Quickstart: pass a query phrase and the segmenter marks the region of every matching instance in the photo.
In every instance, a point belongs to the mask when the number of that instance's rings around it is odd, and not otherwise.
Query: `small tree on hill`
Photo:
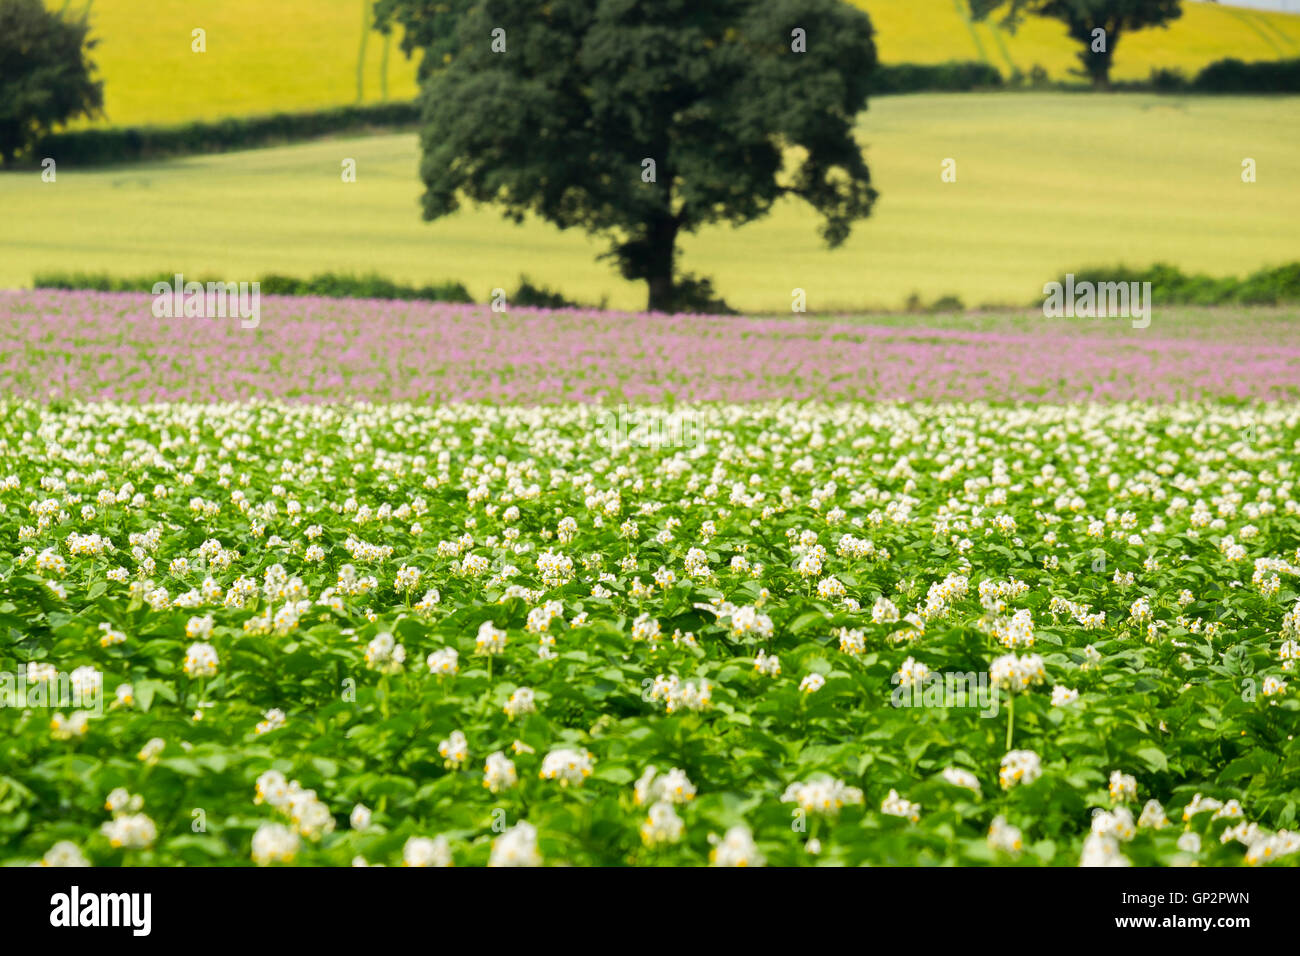
[[[80,115],[93,116],[103,108],[102,83],[91,78],[94,66],[87,57],[96,42],[86,39],[90,28],[84,16],[73,21],[46,9],[40,0],[0,0],[0,160],[7,161],[29,148],[47,131]]]
[[[1004,24],[1013,29],[1025,13],[1058,20],[1066,25],[1069,36],[1085,48],[1078,54],[1085,76],[1090,78],[1095,88],[1104,89],[1109,86],[1113,54],[1123,34],[1153,26],[1163,26],[1181,16],[1181,0],[970,0],[973,14],[981,20],[997,9],[1005,9]]]

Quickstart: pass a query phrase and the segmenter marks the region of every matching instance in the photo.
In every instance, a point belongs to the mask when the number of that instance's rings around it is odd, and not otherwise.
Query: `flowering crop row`
[[[1045,401],[1054,402],[1223,399],[1285,400],[1300,397],[1300,345],[1293,316],[1251,317],[1158,312],[1149,328],[1135,331],[1123,320],[1052,322],[1035,313],[992,320],[990,328],[905,328],[849,319],[639,315],[583,310],[514,309],[499,314],[484,306],[265,296],[257,329],[243,329],[239,319],[153,316],[148,294],[41,291],[0,294],[0,377],[8,394],[43,400],[83,399],[142,402],[247,400],[467,402],[520,403],[817,400]]]
[[[48,407],[0,403],[0,861],[59,864],[812,864],[816,863],[1225,864],[1298,861],[1295,661],[1300,658],[1300,507],[1295,468],[1300,412],[1294,405],[1050,405],[1015,409],[776,402],[692,407],[692,444],[610,446],[592,407],[101,404]]]

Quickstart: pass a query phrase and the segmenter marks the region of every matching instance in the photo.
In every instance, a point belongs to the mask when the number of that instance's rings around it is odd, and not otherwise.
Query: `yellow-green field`
[[[1065,78],[1077,67],[1076,54],[1080,48],[1067,37],[1064,25],[1055,20],[1027,17],[1014,34],[998,26],[996,18],[973,25],[969,23],[967,0],[852,0],[853,4],[867,10],[875,24],[880,57],[883,62],[937,63],[952,60],[984,60],[1007,74],[1017,68],[1027,73],[1038,64],[1054,78]],[[1153,68],[1177,68],[1190,75],[1215,60],[1231,57],[1247,61],[1300,57],[1300,15],[1251,10],[1185,0],[1182,17],[1165,29],[1158,28],[1122,35],[1116,50],[1112,78],[1118,80],[1146,79]]]
[[[1174,97],[1129,94],[1027,93],[918,95],[880,98],[863,117],[858,131],[882,197],[872,218],[860,223],[846,246],[828,252],[815,235],[816,218],[805,206],[780,205],[769,218],[739,230],[716,228],[685,238],[683,268],[712,277],[730,303],[750,311],[789,309],[791,289],[804,288],[812,310],[874,306],[896,309],[914,291],[928,301],[951,292],[970,305],[1029,302],[1040,295],[1043,282],[1070,268],[1168,261],[1190,271],[1238,275],[1300,257],[1300,98]],[[0,174],[0,202],[8,226],[0,234],[0,286],[25,286],[40,270],[87,270],[129,275],[169,270],[247,280],[268,272],[377,271],[400,281],[459,279],[481,300],[493,286],[513,289],[521,271],[578,299],[626,307],[644,306],[644,286],[624,281],[594,256],[605,247],[580,233],[533,222],[516,228],[491,209],[467,209],[451,219],[425,224],[418,217],[417,141],[413,135],[389,135],[84,171],[60,165],[56,183],[42,183],[38,170]],[[343,158],[357,159],[358,182],[345,185],[339,175]],[[1246,156],[1257,161],[1258,182],[1241,182],[1241,162]],[[957,183],[940,182],[941,161],[957,160]]]
[[[410,98],[415,92],[415,63],[401,54],[394,36],[385,55],[385,39],[371,31],[362,50],[363,12],[370,0],[311,0],[310,5],[281,0],[110,0],[91,0],[92,35],[100,40],[93,56],[105,81],[106,125],[155,124],[338,105],[357,102],[357,70],[361,65],[363,100],[390,99]],[[874,17],[881,60],[894,63],[984,59],[1008,74],[1013,66],[1027,72],[1039,64],[1058,79],[1075,67],[1075,48],[1057,22],[1029,18],[1014,36],[988,23],[971,26],[964,20],[965,0],[853,0]],[[1187,0],[1183,17],[1167,30],[1149,30],[1123,37],[1116,51],[1115,79],[1145,79],[1153,67],[1177,67],[1191,73],[1212,61],[1229,56],[1250,60],[1300,56],[1300,16],[1237,9]],[[191,52],[191,31],[206,29],[206,53]],[[71,9],[80,10],[86,0],[69,0]],[[65,0],[46,0],[52,8],[61,8]]]
[[[358,102],[357,66],[361,64],[363,101],[376,102],[388,99],[408,99],[416,94],[416,62],[401,54],[398,33],[386,44],[384,36],[368,30],[362,51],[363,16],[371,23],[369,0],[206,0],[90,0],[91,36],[99,41],[92,55],[105,85],[105,117],[95,125],[167,124],[231,116],[305,110]],[[192,52],[192,30],[206,30],[206,52]],[[69,0],[70,11],[84,10],[87,0]],[[50,9],[63,9],[64,0],[45,0]]]

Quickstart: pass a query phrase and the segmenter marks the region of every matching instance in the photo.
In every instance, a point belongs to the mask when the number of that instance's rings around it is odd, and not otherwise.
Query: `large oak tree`
[[[870,21],[864,13],[836,0],[380,0],[380,23],[404,26],[406,48],[424,50],[422,147],[423,215],[431,220],[456,211],[463,199],[498,204],[516,222],[530,212],[563,228],[575,227],[610,239],[610,254],[626,278],[648,282],[650,310],[679,308],[678,237],[711,223],[743,224],[763,216],[784,196],[805,200],[822,216],[821,234],[832,246],[843,242],[855,221],[868,216],[877,195],[853,131],[856,116],[866,105],[870,75],[876,61]]]

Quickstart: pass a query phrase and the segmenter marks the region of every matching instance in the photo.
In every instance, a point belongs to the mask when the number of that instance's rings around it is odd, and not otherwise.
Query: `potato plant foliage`
[[[372,405],[9,403],[0,406],[0,851],[4,863],[358,865],[1295,864],[1300,745],[1295,742],[1298,540],[1295,458],[1300,422],[1295,405],[1141,404],[1015,406],[779,403],[638,408]],[[970,675],[978,703],[950,693],[949,675]]]

